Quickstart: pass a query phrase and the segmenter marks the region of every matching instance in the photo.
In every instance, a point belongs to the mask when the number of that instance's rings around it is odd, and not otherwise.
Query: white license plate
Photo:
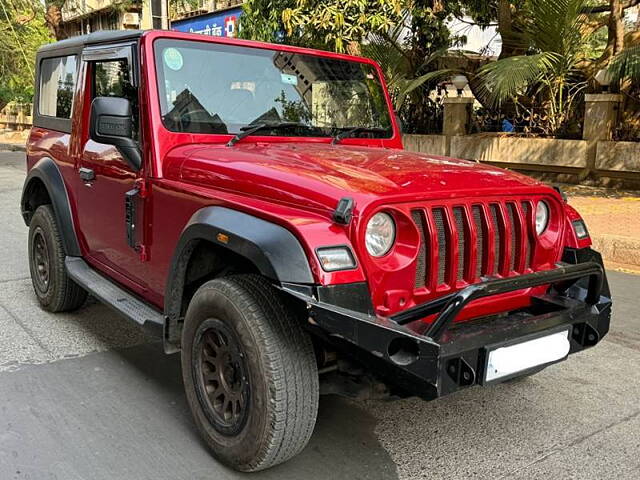
[[[554,362],[563,359],[568,355],[570,347],[569,336],[569,329],[509,346],[497,348],[489,352],[485,378],[487,382],[518,373],[534,367]]]

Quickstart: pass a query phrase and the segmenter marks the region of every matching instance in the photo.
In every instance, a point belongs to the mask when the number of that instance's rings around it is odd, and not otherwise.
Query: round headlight
[[[365,241],[366,248],[369,254],[375,257],[380,257],[386,254],[391,248],[395,240],[395,225],[391,215],[384,213],[378,213],[369,220],[366,228]]]
[[[549,219],[549,208],[547,204],[543,201],[539,201],[537,204],[536,213],[536,231],[538,235],[543,233],[547,227]]]

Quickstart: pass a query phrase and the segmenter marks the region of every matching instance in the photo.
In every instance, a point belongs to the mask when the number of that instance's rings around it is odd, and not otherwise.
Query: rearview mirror
[[[133,138],[133,122],[131,105],[128,99],[117,97],[96,97],[93,101],[91,107],[90,138],[96,142],[115,146],[134,170],[139,170],[141,166],[141,154],[137,143]]]

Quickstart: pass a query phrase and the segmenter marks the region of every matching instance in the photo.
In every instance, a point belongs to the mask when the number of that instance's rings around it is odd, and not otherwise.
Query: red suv
[[[43,308],[55,312],[78,309],[90,293],[139,325],[159,333],[168,353],[180,351],[186,396],[198,428],[216,458],[242,471],[260,470],[291,458],[303,449],[313,432],[320,392],[363,397],[419,396],[427,400],[476,385],[487,385],[536,372],[598,342],[608,332],[611,302],[600,255],[593,251],[585,223],[556,190],[527,177],[478,163],[406,152],[380,68],[368,59],[286,46],[163,31],[94,33],[45,46],[38,52],[34,120],[27,151],[28,173],[20,206],[29,232],[29,258],[34,290]]]

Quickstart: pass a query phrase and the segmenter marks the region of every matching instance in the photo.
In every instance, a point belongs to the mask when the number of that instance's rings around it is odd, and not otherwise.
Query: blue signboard
[[[171,30],[190,33],[196,33],[213,36],[233,37],[237,36],[238,21],[243,9],[239,7],[219,12],[216,12],[175,21],[171,23]]]

